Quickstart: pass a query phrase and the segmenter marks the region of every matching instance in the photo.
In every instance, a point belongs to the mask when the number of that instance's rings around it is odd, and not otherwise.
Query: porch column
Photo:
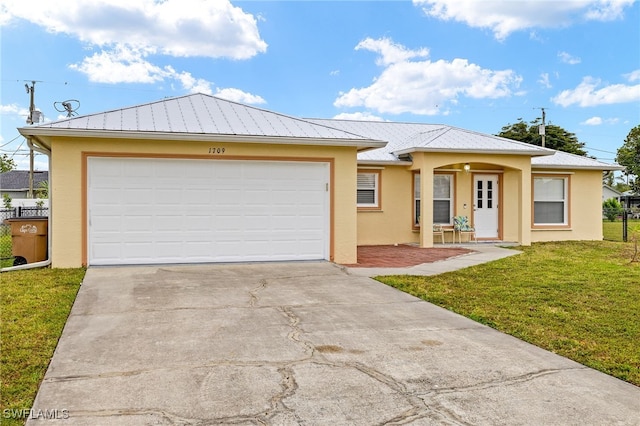
[[[433,168],[427,165],[421,167],[420,172],[420,247],[430,248],[433,247],[433,234],[432,230],[433,224],[433,195],[434,175]]]
[[[520,205],[521,205],[519,233],[519,242],[524,246],[531,246],[532,237],[531,239],[532,228],[533,203],[532,196],[532,177],[530,164],[529,166],[521,170],[521,179],[520,192],[521,196]]]

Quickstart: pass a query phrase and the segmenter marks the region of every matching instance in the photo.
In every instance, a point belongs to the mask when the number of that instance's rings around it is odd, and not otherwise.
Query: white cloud
[[[355,50],[367,50],[380,54],[376,62],[377,65],[385,66],[401,62],[405,62],[414,58],[425,58],[429,56],[429,50],[425,48],[414,51],[410,50],[399,44],[393,43],[393,41],[387,38],[376,39],[368,38],[359,43],[355,48]]]
[[[385,121],[383,118],[372,114],[369,112],[357,112],[353,113],[341,113],[333,117],[335,119],[344,120],[367,121]]]
[[[601,0],[599,1],[590,2],[589,8],[585,14],[585,18],[589,20],[604,21],[610,21],[620,19],[624,13],[624,8],[633,4],[634,0]]]
[[[552,88],[552,86],[550,82],[549,75],[548,73],[542,73],[539,78],[538,83],[542,86],[546,88]]]
[[[595,116],[588,119],[581,123],[581,124],[595,126],[601,125],[603,122],[602,118],[597,116]]]
[[[421,7],[428,16],[447,21],[452,20],[464,23],[471,27],[489,29],[494,33],[494,37],[499,40],[505,40],[512,32],[536,28],[553,28],[564,27],[572,23],[584,20],[593,20],[608,21],[621,18],[625,8],[633,4],[634,0],[579,0],[557,1],[490,1],[468,0],[413,0],[414,4]]]
[[[245,92],[239,89],[233,88],[225,88],[223,89],[218,89],[215,94],[216,97],[222,98],[228,100],[245,104],[255,105],[260,104],[265,104],[266,102],[262,97]]]
[[[20,107],[16,104],[12,104],[2,105],[0,103],[0,114],[17,114],[22,112],[26,112],[28,115],[28,110]]]
[[[195,93],[212,94],[212,83],[206,80],[202,79],[197,79],[192,76],[189,72],[175,73],[171,74],[178,80],[180,81],[184,89],[191,93]],[[170,67],[171,71],[174,70]]]
[[[581,123],[579,124],[587,125],[596,126],[604,124],[608,124],[613,125],[618,123],[619,119],[618,118],[614,118],[604,119],[598,116],[595,116],[588,119]]]
[[[35,0],[28,2],[20,0],[4,0],[0,6],[0,22],[10,26],[11,21],[21,19],[40,26],[53,33],[63,33],[87,43],[89,48],[98,47],[98,51],[69,67],[84,74],[90,81],[110,84],[125,83],[138,83],[151,84],[175,79],[187,92],[213,93],[212,82],[194,77],[187,71],[177,71],[170,66],[159,66],[150,61],[151,56],[230,58],[236,60],[249,58],[266,51],[267,45],[260,37],[254,16],[231,4],[229,0],[78,0],[66,2],[58,2],[47,0]]]
[[[149,52],[142,50],[129,48],[123,45],[117,45],[115,49],[110,51],[102,51],[84,59],[80,64],[71,64],[70,68],[86,74],[90,81],[94,82],[109,83],[152,83],[161,81],[172,74],[172,70],[168,66],[164,69],[152,64],[145,59]]]
[[[0,114],[5,115],[12,121],[19,122],[20,126],[25,125],[22,123],[26,123],[26,119],[29,115],[29,109],[26,107],[22,107],[14,103],[10,104],[0,105]]]
[[[372,40],[368,39],[358,44],[357,49],[366,49],[379,53],[380,57],[376,62],[385,66],[381,73],[370,86],[362,88],[353,88],[345,93],[341,93],[334,105],[338,107],[364,107],[383,113],[399,114],[406,112],[424,115],[447,114],[446,105],[456,103],[459,96],[465,96],[471,98],[499,98],[513,95],[512,89],[517,87],[523,79],[511,70],[492,70],[483,68],[464,59],[455,59],[451,61],[439,60],[434,62],[427,59],[420,61],[410,61],[414,58],[425,58],[428,50],[422,49],[415,51],[408,50],[403,46],[391,42],[387,39]]]
[[[114,84],[119,83],[153,83],[174,80],[178,81],[184,90],[191,93],[198,93],[213,94],[212,83],[206,80],[194,77],[187,71],[178,72],[171,66],[160,67],[152,64],[146,58],[151,52],[142,50],[132,49],[119,44],[113,51],[102,51],[84,59],[80,64],[70,64],[70,68],[86,74],[88,79],[93,82]]]
[[[590,77],[585,77],[582,81],[575,89],[565,90],[559,93],[556,97],[552,98],[553,102],[562,106],[567,107],[576,104],[582,107],[586,107],[610,104],[615,104],[640,101],[640,84],[636,85],[613,84],[601,87],[602,83],[601,80]]]
[[[568,64],[573,65],[581,63],[581,58],[577,57],[575,57],[566,52],[559,52],[557,56],[558,56],[563,63],[567,63]]]
[[[82,41],[105,48],[122,45],[135,49],[148,50],[175,57],[201,57],[246,59],[266,51],[267,44],[261,39],[254,16],[233,5],[227,0],[162,0],[82,0],[59,2],[48,0],[35,0],[27,2],[20,0],[4,0],[0,10],[0,22],[6,25],[13,19],[23,19],[40,26],[53,33],[65,33]]]
[[[624,77],[630,82],[639,81],[640,79],[640,69],[638,70],[636,70],[628,74],[625,74]]]

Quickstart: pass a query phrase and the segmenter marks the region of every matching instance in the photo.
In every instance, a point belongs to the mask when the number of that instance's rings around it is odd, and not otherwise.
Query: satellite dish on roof
[[[67,112],[67,117],[71,117],[77,115],[76,111],[80,106],[80,101],[73,99],[60,102],[54,102],[54,108],[59,112]]]

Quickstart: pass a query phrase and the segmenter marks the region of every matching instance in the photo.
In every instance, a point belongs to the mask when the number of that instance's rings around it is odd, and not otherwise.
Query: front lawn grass
[[[557,243],[536,243],[529,247],[518,247],[522,254],[490,263],[432,277],[408,276],[392,276],[376,277],[379,281],[533,344],[639,386],[640,382],[640,263],[630,263],[633,253],[633,245],[629,243],[601,242],[561,242]]]
[[[0,273],[0,343],[1,347],[0,364],[1,389],[0,402],[1,424],[24,424],[24,419],[5,418],[7,413],[30,409],[54,351],[85,273],[85,269],[53,269],[45,268]]]
[[[604,240],[609,241],[623,241],[623,223],[621,219],[617,219],[614,221],[610,221],[604,218],[603,223],[603,234]],[[640,220],[636,219],[629,219],[627,233],[628,231],[628,239],[631,239],[632,233],[640,230]]]

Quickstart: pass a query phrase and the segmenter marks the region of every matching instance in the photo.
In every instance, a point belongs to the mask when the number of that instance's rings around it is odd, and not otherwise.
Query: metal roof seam
[[[208,103],[202,102],[202,98],[197,100],[202,103],[204,110],[203,114],[206,115],[202,118],[206,119],[206,126],[200,118],[201,110],[195,109],[198,121],[200,125],[201,131],[203,133],[207,133],[207,125],[212,125],[215,131],[219,133],[218,128],[215,122],[212,117],[213,117],[210,109]]]
[[[171,114],[169,114],[169,113],[166,102],[162,102],[164,103],[161,103],[162,107],[162,111],[163,111],[166,117],[166,122],[168,126],[168,130],[169,132],[173,132],[173,127],[171,121]]]
[[[215,105],[218,110],[220,115],[224,120],[228,128],[231,129],[232,127],[231,123],[229,119],[222,109],[221,104],[220,106],[218,102],[214,102]],[[216,121],[214,119],[215,115],[215,111],[212,116],[212,121]]]
[[[201,120],[200,112],[197,108],[194,103],[194,98],[189,97],[188,100],[189,104],[194,112],[193,115],[197,124],[199,132],[203,133],[205,132],[204,127]],[[206,110],[206,105],[205,108]]]

